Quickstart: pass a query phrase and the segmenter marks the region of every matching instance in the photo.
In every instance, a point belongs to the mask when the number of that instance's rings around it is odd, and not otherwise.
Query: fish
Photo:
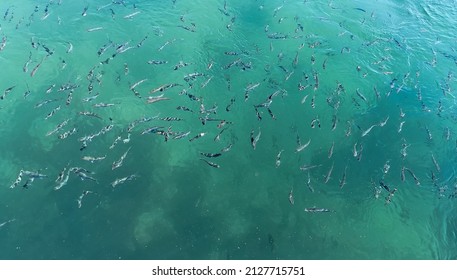
[[[341,188],[339,189],[343,188],[346,183],[347,171],[347,167],[348,167],[346,164],[342,178],[340,181],[339,187]]]
[[[406,180],[405,175],[405,169],[404,165],[401,169],[401,175],[400,173],[401,177],[401,181],[404,182]]]
[[[60,105],[58,106],[51,110],[53,111],[49,112],[45,118],[45,120],[46,120],[55,115],[55,113],[61,109],[61,106]]]
[[[190,131],[186,131],[188,132],[176,133],[174,137],[173,135],[173,139],[181,139],[186,137],[192,132]]]
[[[30,51],[29,56],[29,57],[25,64],[24,64],[23,68],[23,72],[26,73],[28,72],[28,66],[32,61],[32,54]]]
[[[169,61],[161,60],[150,60],[146,62],[149,64],[158,65],[167,64],[168,62]]]
[[[227,70],[228,69],[241,63],[241,58],[239,58],[235,60],[224,66],[223,69]]]
[[[0,223],[0,228],[1,228],[10,223],[15,221],[17,219],[11,219],[9,220],[8,220],[4,222]]]
[[[94,192],[85,190],[78,198],[77,200],[78,206],[78,208],[81,208],[82,206],[82,201],[85,196]]]
[[[177,83],[173,83],[171,84],[165,84],[161,86],[160,86],[157,88],[150,90],[149,94],[153,94],[157,92],[163,92],[171,88],[178,86],[182,86],[182,85]]]
[[[293,186],[289,193],[289,201],[291,205],[294,205],[294,201],[293,190]]]
[[[305,208],[304,210],[305,212],[314,213],[321,213],[332,212],[329,209],[325,208],[309,207],[310,208]]]
[[[388,196],[386,198],[385,205],[390,204],[392,200],[392,198],[397,190],[397,188],[394,188],[393,190],[389,192]]]
[[[92,32],[102,30],[105,28],[103,27],[93,27],[95,28],[91,28],[87,29],[87,32]]]
[[[67,167],[64,167],[61,172],[60,171],[55,181],[57,183],[63,181],[65,173],[67,169]]]
[[[162,117],[164,118],[159,118],[159,120],[168,121],[182,121],[183,119],[176,117]]]
[[[314,118],[311,122],[311,128],[315,128],[316,123],[320,129],[321,126],[320,121],[318,117]]]
[[[400,154],[401,154],[404,159],[407,155],[406,149],[411,145],[404,143],[402,145],[402,149],[400,150]]]
[[[275,163],[277,169],[280,165],[281,163],[281,155],[284,150],[280,150],[276,157],[276,160]]]
[[[364,101],[367,103],[368,101],[366,97],[360,92],[358,88],[356,90],[356,94]]]
[[[300,167],[300,170],[304,171],[312,169],[318,167],[322,166],[322,164],[318,164],[320,165],[304,165]]]
[[[97,114],[93,112],[87,111],[83,111],[79,112],[79,115],[94,117],[100,119],[102,119],[102,117]]]
[[[96,161],[100,161],[106,158],[106,155],[101,157],[84,156],[83,155],[82,160],[88,161],[92,163],[94,163]]]
[[[433,163],[438,173],[441,171],[440,168],[440,167],[433,154],[432,152],[431,156]]]
[[[218,157],[222,155],[221,153],[206,153],[200,152],[200,155],[210,158]]]
[[[118,178],[114,180],[111,184],[111,185],[114,189],[117,185],[125,183],[127,181],[131,181],[137,179],[139,176],[135,174],[133,174],[122,178]]]
[[[142,131],[141,135],[143,135],[149,133],[155,133],[160,130],[164,128],[163,126],[152,126],[154,127],[146,128],[146,129]]]
[[[201,158],[199,159],[205,162],[210,166],[215,168],[219,168],[221,167],[217,164],[213,162],[207,160],[203,158]]]
[[[403,126],[405,122],[406,121],[402,121],[402,123],[401,121],[398,129],[398,133],[400,133],[402,130]]]
[[[183,106],[179,106],[175,108],[178,110],[186,111],[190,112],[193,112],[193,110],[187,107]]]
[[[86,8],[85,6],[81,15],[84,17],[88,15],[87,14],[88,6],[86,6]]]
[[[164,43],[158,50],[158,51],[162,51],[166,46],[174,42],[176,39],[171,39],[173,40],[169,40]]]
[[[97,94],[87,97],[83,98],[82,101],[85,102],[89,102],[97,98],[97,97],[101,94],[97,92]]]
[[[390,160],[387,160],[383,167],[383,173],[386,174],[389,172],[390,166]]]
[[[335,115],[337,114],[333,115],[332,120],[332,126],[331,130],[334,131],[336,129],[338,122],[338,117]]]
[[[206,135],[206,133],[200,133],[198,134],[193,137],[189,139],[189,143],[190,142],[196,141],[195,140],[200,138]]]
[[[381,97],[375,85],[374,87],[374,91],[377,99],[379,100]]]
[[[383,121],[380,122],[379,125],[381,127],[385,126],[388,120],[389,120],[389,116],[387,116],[387,118]]]
[[[2,100],[7,97],[5,96],[10,93],[16,86],[15,84],[14,86],[12,86],[4,90],[4,93],[0,96],[0,100]]]
[[[259,111],[256,107],[254,107],[256,114],[258,120],[261,121],[262,120],[262,116]]]
[[[22,174],[26,176],[28,176],[35,179],[43,179],[48,177],[48,175],[42,174],[38,172],[40,171],[30,171],[22,170]]]
[[[381,187],[385,189],[386,191],[390,193],[391,191],[389,187],[382,181],[379,182],[381,183],[379,183]]]
[[[430,142],[433,138],[431,132],[427,126],[425,126],[425,130],[426,130],[428,136],[428,140],[430,140]]]
[[[292,64],[295,68],[298,64],[299,60],[299,52],[297,51],[292,63]]]
[[[417,177],[411,169],[404,167],[404,170],[408,171],[408,172],[413,178],[418,186],[420,185],[420,182]]]
[[[72,99],[72,95],[73,91],[70,91],[68,94],[66,101],[66,104],[67,106],[71,104]]]
[[[11,189],[16,187],[22,180],[23,172],[25,172],[21,169],[17,178],[14,182],[10,187]]]
[[[184,76],[184,80],[187,82],[191,81],[197,78],[198,77],[205,76],[205,74],[197,72],[195,72]]]
[[[364,132],[363,130],[362,137],[364,137],[370,133],[373,128],[379,125],[380,124],[375,124],[373,125],[366,130]]]
[[[275,33],[268,33],[267,36],[269,39],[281,39],[283,40],[289,38],[289,35],[277,32],[273,32]]]
[[[57,132],[62,129],[65,125],[67,125],[70,120],[71,119],[65,119],[65,120],[58,124],[55,128],[55,129],[52,130],[47,133],[46,136],[49,136]]]
[[[109,149],[113,149],[122,138],[123,137],[119,136],[116,138],[115,139],[112,144],[109,148]]]
[[[202,83],[200,87],[203,88],[205,88],[212,79],[213,77],[214,76],[210,76],[207,80]]]
[[[302,145],[299,137],[297,135],[297,143],[298,145],[296,149],[296,153],[300,152],[309,146],[310,142],[311,142],[311,138],[310,137],[309,141]]]
[[[76,127],[74,127],[74,128],[59,135],[58,138],[62,140],[67,138],[67,137],[72,135],[76,133],[77,131]]]
[[[334,167],[334,162],[332,162],[332,165],[329,170],[327,174],[324,178],[324,182],[325,184],[331,179],[331,175]]]
[[[232,97],[229,104],[226,106],[226,110],[228,113],[231,109],[231,108],[235,102],[236,98],[235,100],[235,97]]]
[[[56,86],[56,84],[52,84],[51,87],[50,85],[46,91],[46,94],[48,94],[52,92],[52,91]]]
[[[173,71],[174,69],[175,71],[183,67],[185,67],[190,65],[193,63],[182,62],[184,61],[179,61],[178,64],[177,64],[173,67]]]
[[[89,180],[97,183],[98,185],[98,180],[93,177],[88,175],[84,172],[80,171],[74,173],[83,181],[85,180]]]
[[[352,123],[349,121],[347,121],[347,125],[348,125],[346,130],[345,132],[345,136],[348,137],[351,135],[352,131]]]
[[[449,141],[451,136],[451,131],[449,127],[447,127],[446,126],[445,131],[444,137],[446,141]]]
[[[117,104],[111,103],[106,103],[102,102],[100,103],[94,104],[93,107],[98,108],[103,108],[115,106]]]
[[[34,77],[34,76],[39,68],[47,57],[46,55],[41,61],[41,62],[36,65],[31,72],[30,76],[33,77]]]
[[[133,90],[134,89],[139,85],[148,80],[146,77],[145,79],[143,79],[135,83],[131,86],[130,85],[130,90]]]
[[[119,160],[113,162],[112,166],[112,170],[116,169],[122,166],[123,165],[123,161],[124,161],[131,148],[130,146],[125,153],[121,156]]]
[[[112,45],[113,47],[113,43],[114,42],[110,41],[109,42],[102,46],[97,52],[97,53],[99,57],[105,53]]]
[[[134,12],[123,17],[125,19],[131,19],[135,16],[141,13],[141,11],[138,11]]]
[[[60,189],[68,183],[70,173],[70,169],[68,172],[67,170],[66,176],[64,176],[66,168],[64,168],[61,172],[56,180],[57,185],[54,188],[54,190],[58,190]]]
[[[177,26],[191,32],[196,32],[195,28],[196,28],[195,24],[193,23],[191,23],[191,26],[181,25],[183,24]]]
[[[251,130],[250,137],[251,141],[251,145],[255,151],[257,144],[257,143],[259,140],[261,135],[261,131],[259,127],[259,131],[258,133],[254,138],[254,130]]]
[[[140,48],[148,38],[149,36],[150,35],[146,35],[137,45],[137,48]]]
[[[308,170],[308,175],[307,186],[309,190],[313,193],[314,193],[314,189],[311,184],[311,180],[310,173]]]
[[[328,152],[328,158],[330,159],[332,157],[334,148],[335,142],[333,141],[331,146]]]

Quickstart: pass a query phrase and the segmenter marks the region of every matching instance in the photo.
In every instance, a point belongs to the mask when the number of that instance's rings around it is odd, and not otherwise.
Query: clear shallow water
[[[1,259],[428,259],[453,259],[457,258],[455,181],[456,147],[455,103],[456,39],[453,29],[456,23],[456,1],[378,1],[368,4],[363,1],[227,1],[225,10],[223,1],[138,1],[107,5],[110,1],[64,1],[38,2],[38,11],[28,21],[36,2],[2,2],[0,10],[9,13],[1,21],[1,36],[7,39],[0,58],[4,70],[0,78],[2,90],[15,86],[0,102],[1,159],[0,223]],[[159,118],[176,117],[181,121],[154,120],[138,124],[131,130],[130,140],[110,148],[116,138],[128,139],[127,126],[135,120],[160,114]],[[26,189],[27,176],[14,188],[10,188],[21,170],[37,171],[49,177],[37,179]],[[168,100],[147,104],[150,90],[171,83],[181,84],[162,92]],[[151,126],[171,127],[168,141],[158,134],[140,134]],[[219,157],[206,159],[221,167],[214,168],[202,161],[200,153],[218,153],[230,144],[234,146]],[[67,172],[71,167],[84,167],[97,181],[81,180],[75,172]],[[259,108],[260,122],[253,108],[278,90],[269,107],[275,120],[264,106]],[[82,137],[97,133],[110,124],[112,129],[96,137],[81,151]],[[67,184],[57,191],[55,179],[64,168],[69,175]],[[70,104],[66,106],[69,90],[58,92],[61,85],[76,84]],[[111,182],[133,174],[138,177],[112,188]],[[130,148],[122,166],[112,171],[112,165]],[[69,123],[51,137],[45,135],[67,119]],[[329,213],[310,213],[303,210],[312,207],[329,209]],[[219,119],[229,122],[217,141]],[[251,84],[260,83],[245,101],[245,88]],[[205,74],[188,83],[182,78],[191,73]],[[82,156],[107,157],[94,163],[82,160]],[[255,135],[262,132],[254,150],[251,144],[251,130]],[[128,88],[142,79],[148,79],[136,87],[140,99]],[[402,167],[408,167],[420,182],[419,186],[407,170],[402,181]],[[397,190],[387,204],[388,191],[379,185],[382,180],[390,191]],[[297,136],[309,146],[298,152]],[[173,139],[177,132],[191,131],[188,137]],[[59,135],[74,128],[76,133],[60,140]],[[305,165],[317,165],[309,171],[310,187],[307,172],[299,169]],[[158,65],[147,64],[148,60],[163,60],[169,63]],[[190,64],[177,70],[172,69],[180,60]],[[96,113],[100,118],[80,115],[84,110]],[[107,108],[94,108],[100,102],[115,104]],[[217,105],[217,114],[201,111],[201,103],[206,111]],[[49,99],[55,101],[35,109],[36,104]],[[84,191],[91,191],[83,198],[81,209],[77,201]],[[46,120],[47,114],[60,105],[61,109]],[[98,92],[99,96],[91,102],[82,101]],[[97,52],[105,45],[111,45],[100,57]],[[286,39],[269,39],[275,32]],[[281,150],[281,165],[276,167],[277,155]],[[203,137],[189,142],[198,133],[207,133]],[[32,54],[26,74],[22,69]],[[402,145],[407,145],[406,156],[401,155]],[[41,64],[32,78],[31,73],[41,60]],[[201,122],[205,116],[218,121]],[[104,28],[90,33],[86,30],[98,27]],[[123,17],[139,11],[130,20]],[[333,142],[334,146],[331,159],[328,152]],[[176,110],[180,105],[193,111]],[[386,163],[391,167],[386,174],[383,169]],[[49,93],[45,92],[54,83],[56,87]],[[28,85],[31,94],[23,98]],[[40,46],[32,48],[31,38]],[[300,92],[298,84],[308,87]],[[87,16],[81,15],[88,4]],[[67,53],[70,41],[74,49]],[[140,48],[136,46],[147,36]],[[189,95],[180,94],[184,88]],[[433,163],[432,154],[440,168]]]

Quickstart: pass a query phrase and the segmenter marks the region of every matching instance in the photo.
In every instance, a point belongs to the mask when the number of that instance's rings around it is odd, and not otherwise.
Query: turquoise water
[[[0,5],[1,66],[0,145],[0,228],[0,259],[457,259],[456,100],[457,36],[457,1],[422,1],[216,1],[25,1],[3,0]],[[148,104],[147,98],[163,94],[164,100]],[[150,95],[149,91],[169,84],[169,88]],[[58,90],[65,85],[74,87],[69,101],[70,89]],[[155,133],[141,133],[146,129],[156,126]],[[33,179],[32,171],[48,177]],[[84,145],[83,137],[93,135],[93,139]],[[246,87],[259,84],[246,95]],[[65,140],[58,136],[72,131]],[[53,101],[35,108],[46,99]],[[91,162],[82,157],[100,158]],[[148,122],[134,121],[152,117]],[[183,78],[195,72],[195,78]],[[54,115],[46,118],[58,105]],[[81,115],[89,111],[96,116]],[[214,154],[209,158],[199,153]],[[317,208],[327,212],[311,212]],[[125,182],[111,185],[118,179]]]

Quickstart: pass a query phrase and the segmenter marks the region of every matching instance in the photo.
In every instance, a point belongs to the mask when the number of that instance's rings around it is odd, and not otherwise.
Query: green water
[[[1,52],[0,92],[14,86],[0,102],[0,226],[0,259],[457,259],[456,102],[456,46],[457,2],[440,0],[426,1],[251,1],[236,0],[222,1],[117,1],[47,1],[5,0],[0,2],[0,36],[7,41]],[[35,180],[26,189],[27,175],[16,187],[11,188],[21,170],[37,171],[49,177]],[[175,117],[181,121],[154,120],[136,125],[128,135],[128,125],[137,119],[156,116]],[[170,127],[169,139],[154,133],[142,135],[142,131],[151,126]],[[88,169],[97,181],[81,180],[75,172],[68,172],[73,166]],[[92,139],[82,151],[82,137],[97,133],[110,124],[113,129]],[[274,115],[274,120],[265,107],[259,107],[260,121],[253,106],[263,103],[276,91],[269,108]],[[65,168],[69,183],[55,191],[57,176]],[[75,84],[71,102],[67,105],[68,91],[57,91],[64,84]],[[150,90],[173,82],[180,85],[149,95]],[[112,181],[134,174],[136,179],[112,187]],[[231,143],[232,148],[218,157],[206,158],[199,153],[219,153]],[[163,94],[168,99],[147,105],[146,98]],[[67,118],[69,123],[52,136],[45,136]],[[130,148],[121,167],[112,170],[112,165]],[[217,127],[221,119],[228,122],[218,141],[213,140],[222,129]],[[303,210],[311,207],[324,208],[331,212],[311,213]],[[205,74],[188,83],[183,77],[192,73]],[[83,160],[84,156],[107,157],[93,163]],[[259,84],[245,101],[246,86]],[[142,79],[148,79],[136,87],[140,99],[129,88]],[[254,137],[261,131],[255,150],[251,143],[251,130]],[[59,135],[74,128],[77,132],[60,140]],[[84,110],[96,113],[100,118],[80,115]],[[309,146],[298,152],[297,136],[302,145],[309,141]],[[49,99],[58,99],[39,108],[34,105]],[[286,39],[271,39],[266,36],[276,32]],[[183,139],[173,139],[177,132],[189,132]],[[100,102],[115,104],[106,108],[94,108]],[[100,57],[96,52],[105,45],[111,45]],[[190,64],[173,71],[179,60]],[[61,109],[46,120],[47,114],[60,105]],[[97,93],[98,97],[89,103],[82,100]],[[168,61],[160,65],[147,64],[151,60]],[[306,172],[299,169],[305,165],[317,165]],[[209,166],[201,158],[217,164],[220,168]],[[80,209],[77,200],[86,191],[90,192],[83,197]],[[203,117],[218,119],[202,124]],[[217,106],[216,113],[201,112],[207,110]],[[32,57],[26,73],[22,67]],[[188,141],[200,133],[205,133],[204,137]],[[193,111],[176,110],[183,105]],[[122,140],[109,149],[119,135]],[[334,142],[333,154],[329,159],[329,150]],[[41,62],[32,78],[30,72]],[[386,163],[391,167],[386,173],[383,169]],[[86,30],[99,27],[103,29],[90,32]],[[280,165],[275,164],[281,150]],[[298,84],[308,87],[300,92]],[[45,91],[55,83],[51,93]],[[405,157],[400,153],[407,145]],[[87,16],[81,16],[87,6]],[[32,48],[31,40],[39,46]]]

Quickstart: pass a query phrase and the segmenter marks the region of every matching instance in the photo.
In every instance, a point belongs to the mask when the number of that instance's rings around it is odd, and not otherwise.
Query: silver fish
[[[362,137],[364,137],[370,133],[370,132],[374,127],[379,125],[380,124],[375,124],[373,125],[366,130],[362,133]]]
[[[281,163],[281,155],[284,150],[283,150],[279,151],[279,152],[276,157],[276,161],[275,163],[277,169],[280,165]]]
[[[101,157],[84,156],[83,155],[82,160],[88,161],[92,163],[94,163],[96,161],[100,161],[105,159],[106,157],[106,155]]]
[[[308,170],[308,176],[307,185],[308,189],[312,192],[314,192],[314,188],[312,187],[311,182],[310,172]]]
[[[296,149],[296,153],[300,152],[309,146],[310,142],[311,142],[311,138],[310,137],[309,141],[302,145],[299,138],[298,139],[298,147]]]
[[[139,177],[138,176],[138,175],[133,174],[122,178],[119,178],[112,182],[111,184],[114,189],[117,185],[125,183],[127,181],[131,181]]]
[[[305,208],[304,211],[307,212],[313,213],[317,213],[332,212],[328,209],[324,208],[311,207],[309,208]]]
[[[58,179],[59,181],[56,180],[57,184],[58,183],[54,188],[54,190],[58,190],[67,184],[69,179],[70,171],[71,170],[69,170],[66,175],[65,177],[59,175]],[[64,174],[63,172],[62,174]]]
[[[11,219],[9,220],[8,220],[2,223],[0,223],[0,228],[1,228],[10,223],[15,221],[17,219]]]
[[[112,170],[116,169],[122,166],[123,162],[131,148],[132,147],[129,147],[126,152],[122,155],[118,161],[114,161],[112,165]]]
[[[293,192],[293,188],[292,188],[289,193],[289,201],[293,206],[294,204],[294,199]]]
[[[332,157],[334,148],[335,142],[333,141],[331,146],[328,152],[328,158],[330,159]]]
[[[79,197],[77,200],[78,206],[78,208],[81,208],[82,206],[82,201],[85,196],[91,193],[92,193],[94,192],[90,191],[85,190]]]
[[[433,163],[438,173],[439,171],[440,173],[440,167],[433,154],[432,152],[431,156]]]
[[[325,185],[331,178],[331,175],[334,167],[334,163],[333,161],[332,165],[327,174],[325,177],[324,181]]]

